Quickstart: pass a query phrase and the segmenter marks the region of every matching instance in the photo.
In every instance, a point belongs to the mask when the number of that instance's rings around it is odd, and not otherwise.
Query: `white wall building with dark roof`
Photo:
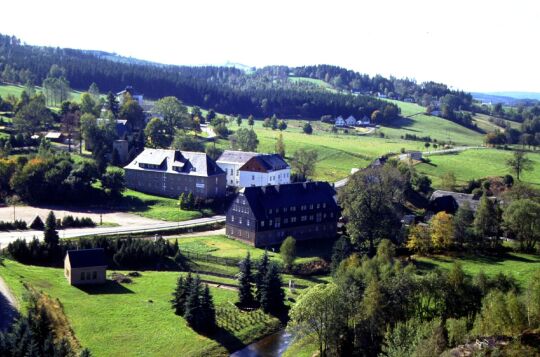
[[[227,186],[237,187],[240,186],[240,173],[239,169],[248,161],[259,154],[254,152],[245,152],[241,151],[225,150],[216,162],[221,169],[226,172],[227,176]]]
[[[289,184],[291,179],[291,168],[281,156],[277,154],[265,154],[256,156],[247,161],[239,170],[240,174],[240,187],[262,186],[273,185]]]

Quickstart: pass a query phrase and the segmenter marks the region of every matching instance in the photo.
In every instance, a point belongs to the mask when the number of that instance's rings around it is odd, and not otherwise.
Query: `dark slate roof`
[[[321,203],[326,203],[328,209],[333,209],[338,210],[339,208],[334,197],[337,193],[332,186],[327,182],[307,182],[303,183],[294,183],[275,186],[261,186],[245,187],[239,193],[244,196],[256,219],[265,219],[269,209],[297,206]]]
[[[216,162],[219,163],[226,163],[245,164],[247,161],[256,156],[260,154],[253,152],[236,151],[230,150],[225,150],[221,155]]]
[[[253,157],[246,162],[239,170],[242,171],[267,172],[285,169],[290,167],[286,162],[280,155],[276,154],[264,154]]]
[[[174,174],[180,174],[196,176],[209,176],[225,174],[223,170],[206,154],[201,152],[194,152],[164,149],[153,149],[145,148],[145,150],[140,154],[130,163],[123,168],[128,170],[147,171],[159,171]],[[152,169],[140,167],[140,164],[148,164],[161,166],[159,169]]]
[[[95,248],[93,249],[69,250],[68,249],[67,254],[72,268],[81,268],[99,266],[106,266],[105,256],[103,248]]]
[[[430,202],[433,210],[438,211],[443,210],[451,213],[455,212],[458,208],[462,206],[466,203],[468,203],[471,210],[476,211],[479,204],[479,200],[475,198],[474,194],[468,194],[449,191],[437,190],[432,193],[430,198]]]

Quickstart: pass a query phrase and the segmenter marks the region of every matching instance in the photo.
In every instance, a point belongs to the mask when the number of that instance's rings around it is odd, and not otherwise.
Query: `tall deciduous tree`
[[[282,243],[280,247],[280,254],[286,268],[289,269],[292,267],[296,258],[296,241],[293,236],[288,236]]]
[[[184,130],[191,127],[191,118],[186,107],[184,105],[178,98],[171,96],[165,97],[157,101],[154,107],[153,112],[159,115],[164,120],[168,135],[173,135],[176,129]]]
[[[480,200],[473,223],[474,233],[481,244],[485,244],[491,238],[493,243],[498,242],[498,237],[500,222],[499,222],[497,210],[493,201],[489,199],[485,193],[484,193]]]
[[[382,239],[393,239],[399,235],[400,221],[395,208],[395,204],[401,201],[405,186],[405,180],[397,168],[388,165],[382,167],[370,168],[358,172],[351,176],[347,184],[339,193],[339,200],[343,209],[343,215],[347,221],[346,226],[352,241],[359,246],[367,243],[370,256],[375,253],[375,244]]]
[[[520,180],[520,175],[525,171],[531,171],[533,168],[533,161],[528,158],[523,151],[514,151],[513,156],[506,161],[507,166],[512,172],[516,174],[517,179]]]
[[[257,136],[254,130],[245,128],[242,128],[237,130],[235,134],[231,136],[230,140],[232,145],[233,149],[238,149],[242,151],[255,151],[259,143]]]
[[[292,160],[291,165],[294,171],[299,177],[301,180],[305,180],[314,175],[316,162],[318,158],[318,153],[314,150],[308,150],[301,148],[294,152]]]
[[[167,126],[161,119],[157,118],[152,118],[148,123],[144,131],[147,141],[147,145],[154,148],[165,148],[171,145],[172,137],[168,135],[168,130]]]
[[[275,147],[275,152],[284,158],[285,158],[286,151],[285,150],[285,144],[284,142],[282,133],[280,133],[276,142]]]
[[[452,217],[451,215],[443,211],[439,212],[431,219],[430,224],[431,238],[434,249],[443,250],[451,248],[453,244],[454,232]]]
[[[504,226],[519,240],[521,250],[533,251],[535,248],[538,241],[540,241],[540,203],[534,201],[530,199],[514,200],[505,210],[503,214]]]

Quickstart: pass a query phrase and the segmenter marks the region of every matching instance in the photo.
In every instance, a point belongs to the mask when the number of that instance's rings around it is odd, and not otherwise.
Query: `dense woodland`
[[[187,104],[211,108],[221,113],[251,115],[262,117],[274,114],[282,117],[317,118],[327,114],[334,115],[354,115],[360,117],[371,114],[376,109],[382,110],[386,107],[395,107],[395,114],[400,113],[394,105],[370,97],[347,95],[312,89],[296,84],[278,76],[273,77],[265,75],[267,68],[249,75],[237,68],[204,66],[199,67],[177,66],[167,66],[114,61],[95,56],[92,52],[78,50],[31,46],[26,45],[16,38],[8,36],[0,36],[0,66],[1,78],[3,82],[24,84],[28,83],[41,84],[49,77],[50,66],[57,65],[65,70],[65,76],[56,76],[58,80],[50,80],[48,84],[61,88],[67,82],[75,89],[86,89],[94,81],[102,91],[118,91],[130,84],[150,98],[158,98],[166,96],[176,96]]]

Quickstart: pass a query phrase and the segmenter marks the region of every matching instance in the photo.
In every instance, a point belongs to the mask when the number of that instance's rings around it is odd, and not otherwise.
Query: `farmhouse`
[[[240,172],[239,177],[240,177],[239,184],[242,187],[256,186],[277,185],[290,183],[291,168],[279,154],[261,154],[253,157],[240,167],[239,172]]]
[[[116,119],[114,120],[115,124],[115,132],[118,139],[122,139],[123,140],[127,139],[130,134],[131,136],[132,130],[132,128],[128,121],[124,119]],[[109,119],[103,118],[98,118],[97,121],[98,124],[103,125],[109,121]]]
[[[360,124],[365,125],[369,125],[370,123],[370,119],[365,114],[361,120],[359,120]]]
[[[64,262],[64,273],[70,285],[80,285],[101,284],[106,282],[106,265],[104,249],[100,248],[92,249],[71,250],[67,251]]]
[[[125,167],[125,178],[127,187],[138,191],[164,196],[177,198],[182,193],[192,193],[195,197],[203,199],[213,199],[225,196],[226,182],[226,173],[205,153],[163,149],[151,149],[147,148]]]
[[[357,121],[354,117],[354,116],[350,115],[352,116],[350,116],[345,120],[346,124],[346,125],[351,126],[355,126],[357,125]]]
[[[346,125],[346,123],[342,116],[340,116],[335,119],[335,126],[340,127],[342,127]]]
[[[226,173],[226,181],[228,186],[238,187],[240,184],[240,169],[247,161],[260,154],[253,152],[247,152],[239,151],[225,150],[216,162],[219,167]]]
[[[410,152],[404,153],[399,155],[399,160],[401,161],[405,161],[412,160],[421,161],[422,159],[422,152],[420,151],[412,151]]]
[[[117,100],[118,100],[120,105],[122,105],[126,94],[129,94],[133,100],[137,101],[140,106],[143,106],[144,98],[143,94],[136,93],[133,87],[131,86],[126,86],[126,88],[122,91],[121,91],[116,94]]]
[[[60,132],[48,132],[45,136],[45,138],[51,141],[60,143],[64,141],[64,135]]]
[[[458,208],[468,205],[472,211],[476,211],[479,204],[479,200],[475,198],[474,194],[468,194],[449,191],[437,190],[432,193],[430,200],[430,207],[433,212],[445,211],[448,213],[454,214]]]
[[[298,240],[332,238],[336,235],[339,212],[339,208],[334,198],[335,192],[334,188],[328,182],[304,182],[273,186],[259,187],[244,187],[226,212],[226,234],[231,237],[239,239],[258,247],[280,244],[288,236],[292,236]]]

